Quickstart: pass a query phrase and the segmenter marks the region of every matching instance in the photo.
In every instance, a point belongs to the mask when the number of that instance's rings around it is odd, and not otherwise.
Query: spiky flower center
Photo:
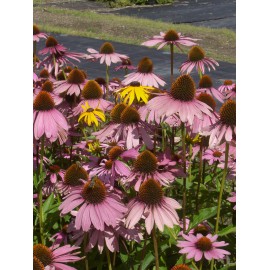
[[[104,78],[99,77],[94,80],[100,85],[106,85],[106,82]]]
[[[140,82],[136,81],[134,81],[130,83],[130,86],[137,87],[141,86],[140,85]]]
[[[43,270],[45,269],[44,266],[39,259],[35,256],[33,256],[33,270]]]
[[[124,104],[118,104],[111,110],[110,115],[111,121],[115,123],[121,123],[121,114],[127,106]]]
[[[82,192],[82,196],[85,200],[91,204],[99,204],[103,202],[106,197],[106,188],[104,184],[99,178],[96,177],[89,181],[84,185]]]
[[[124,150],[122,147],[118,146],[115,146],[113,147],[109,150],[108,155],[109,159],[114,160],[115,160],[121,155]]]
[[[69,74],[67,80],[68,83],[73,84],[80,84],[84,82],[85,81],[85,77],[83,73],[83,72],[78,69],[73,69]]]
[[[195,83],[194,82],[190,75],[182,75],[177,78],[172,85],[171,90],[170,92],[173,98],[176,99],[183,101],[189,101],[193,100],[195,95],[196,89]]]
[[[235,126],[236,124],[236,102],[233,100],[229,100],[225,102],[220,109],[220,119],[223,124],[229,126]]]
[[[44,69],[40,71],[40,77],[43,78],[48,78],[49,77],[49,73],[47,69]]]
[[[233,81],[231,80],[225,80],[224,83],[224,85],[232,85],[233,83]]]
[[[81,166],[77,164],[72,164],[66,171],[64,177],[64,183],[67,185],[73,186],[77,186],[82,184],[80,180],[80,179],[87,180],[88,180],[88,174],[86,170]]]
[[[34,24],[33,27],[33,35],[36,35],[40,33],[40,31],[37,25]]]
[[[214,85],[213,84],[211,77],[207,75],[203,75],[199,82],[199,87],[202,88],[210,88]]]
[[[53,90],[53,83],[50,81],[48,80],[44,82],[42,86],[42,90],[48,92],[52,92]]]
[[[193,62],[202,60],[203,58],[204,60],[205,54],[204,50],[200,47],[199,46],[195,46],[191,48],[189,52],[188,57],[189,61],[193,61]]]
[[[40,91],[38,95],[36,97],[34,101],[33,106],[34,110],[41,111],[45,111],[52,110],[54,108],[55,104],[52,98],[48,92],[44,91]]]
[[[63,80],[67,79],[66,78],[63,71],[60,71],[56,76],[56,78],[58,81]]]
[[[220,158],[222,155],[222,153],[218,151],[214,151],[213,154],[214,157]]]
[[[103,54],[110,54],[114,53],[115,50],[114,49],[113,45],[111,43],[107,42],[106,42],[101,46],[100,51],[100,53]]]
[[[100,99],[102,97],[103,93],[101,88],[99,84],[94,80],[89,80],[85,85],[83,88],[82,93],[83,98],[86,99],[90,100],[91,99]]]
[[[190,270],[192,269],[185,264],[178,264],[180,265],[175,265],[175,266],[170,269],[172,270]]]
[[[49,169],[52,173],[56,173],[60,172],[60,168],[61,170],[60,166],[56,165],[51,165],[50,167],[49,165]]]
[[[153,63],[151,59],[147,57],[145,57],[141,59],[138,65],[138,72],[143,73],[152,73],[153,69]]]
[[[122,112],[120,116],[121,123],[126,124],[138,123],[140,120],[140,116],[136,108],[128,107],[126,107]]]
[[[112,160],[107,160],[105,163],[105,167],[108,171],[109,170],[112,168],[113,162]]]
[[[138,197],[139,201],[151,206],[154,205],[161,203],[163,197],[163,193],[160,183],[155,180],[151,178],[151,179],[146,180],[140,187],[138,194]]]
[[[196,98],[200,101],[206,104],[214,110],[212,111],[215,111],[216,105],[216,103],[213,97],[209,94],[206,93],[202,93]]]
[[[144,150],[137,158],[135,161],[134,166],[134,170],[138,172],[147,174],[154,173],[157,169],[157,165],[158,161],[156,157],[153,153],[148,150]]]
[[[200,238],[196,243],[197,244],[195,244],[198,249],[202,251],[210,251],[212,248],[212,243],[210,239],[204,236]]]
[[[66,66],[64,69],[65,74],[66,73],[69,73],[74,69],[70,66]]]
[[[131,59],[123,59],[122,61],[122,65],[132,65],[131,61],[129,60]]]
[[[42,244],[35,244],[33,248],[33,254],[43,265],[44,266],[50,265],[53,261],[52,251],[49,248]]]
[[[54,37],[50,36],[49,36],[46,41],[45,46],[48,47],[56,47],[54,46],[58,45],[58,43],[56,39]]]
[[[199,233],[203,235],[203,236],[207,236],[205,235],[209,234],[210,230],[209,227],[208,227],[205,225],[201,224],[197,226],[194,228],[194,234],[197,235]]]
[[[174,41],[179,40],[179,38],[178,33],[174,30],[168,30],[165,35],[164,38],[165,41]]]

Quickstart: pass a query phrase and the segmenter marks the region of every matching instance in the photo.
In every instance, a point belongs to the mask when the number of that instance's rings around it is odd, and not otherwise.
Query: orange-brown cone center
[[[213,110],[214,111],[216,107],[216,103],[213,97],[209,94],[205,93],[202,93],[196,98],[200,101],[206,104],[212,108]]]
[[[205,55],[205,54],[202,48],[198,46],[195,46],[191,48],[189,52],[188,57],[189,60],[194,62],[199,61],[203,59],[204,59]]]
[[[236,124],[236,102],[233,100],[229,100],[225,102],[220,109],[220,119],[222,123],[223,124],[229,126],[235,126]]]
[[[34,110],[41,111],[45,111],[52,110],[54,108],[55,104],[52,98],[48,92],[44,91],[40,91],[38,95],[36,97],[34,101],[33,106]]]
[[[64,177],[64,182],[66,185],[75,186],[81,185],[82,183],[79,179],[88,180],[88,174],[86,170],[81,166],[80,166],[77,164],[72,164],[66,171]]]
[[[157,163],[158,161],[156,157],[153,153],[148,150],[144,150],[137,158],[134,163],[134,170],[138,172],[147,174],[154,173],[157,169]]]
[[[82,93],[83,98],[86,99],[100,99],[103,95],[102,89],[101,88],[99,84],[94,80],[89,80],[85,85],[83,88]]]
[[[123,111],[120,116],[121,123],[125,124],[129,124],[138,123],[140,120],[140,116],[136,108],[130,107],[126,107]]]
[[[73,69],[69,74],[67,80],[68,83],[73,84],[80,84],[84,82],[85,80],[85,76],[82,71],[81,71],[77,69]]]
[[[58,43],[56,39],[54,37],[50,36],[49,36],[46,41],[45,46],[48,47],[56,47],[54,46],[58,45]]]
[[[110,54],[114,53],[114,48],[112,44],[108,42],[106,42],[101,46],[100,51],[100,53],[103,54]]]
[[[212,243],[210,239],[204,236],[198,240],[195,245],[196,245],[197,248],[202,251],[210,251],[212,248]]]
[[[111,121],[115,123],[121,123],[121,114],[127,106],[124,104],[117,104],[117,106],[116,104],[112,110],[111,109],[110,115]]]
[[[33,254],[46,268],[46,266],[51,264],[53,260],[52,253],[52,252],[49,248],[42,244],[35,244],[33,248]]]
[[[174,30],[171,30],[167,31],[164,37],[164,40],[167,41],[174,41],[179,40],[179,38],[178,33]]]
[[[143,57],[145,58],[142,58],[138,65],[138,72],[143,73],[152,73],[153,69],[153,63],[151,59],[147,57]]]

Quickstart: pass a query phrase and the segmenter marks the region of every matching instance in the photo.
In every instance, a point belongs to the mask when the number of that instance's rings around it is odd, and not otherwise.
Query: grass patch
[[[204,27],[200,27],[187,24],[174,24],[146,19],[142,19],[133,17],[110,14],[102,14],[89,11],[81,11],[48,7],[45,12],[39,6],[34,9],[34,22],[40,26],[44,31],[68,34],[105,40],[121,42],[123,43],[139,45],[143,42],[162,31],[173,29],[182,33],[187,36],[200,39],[199,44],[205,49],[207,56],[212,57],[217,60],[235,63],[236,58],[235,53],[236,46],[235,45],[236,41],[235,32],[228,29],[213,29]]]

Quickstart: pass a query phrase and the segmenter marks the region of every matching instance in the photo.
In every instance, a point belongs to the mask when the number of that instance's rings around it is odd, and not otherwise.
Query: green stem
[[[105,248],[106,254],[108,265],[108,269],[111,270],[112,270],[112,265],[110,256],[110,252],[107,247],[107,245]]]
[[[182,143],[182,149],[183,157],[182,155],[183,169],[183,170],[186,175],[186,141],[185,143],[186,135],[186,129],[184,123],[181,124]],[[184,177],[183,180],[183,215],[183,231],[185,234],[186,228],[187,230],[186,225],[186,177]]]
[[[145,256],[146,251],[147,237],[147,232],[145,232],[144,236],[143,240],[144,238],[144,244],[141,254],[141,261],[140,265],[139,270],[142,270],[142,266]]]
[[[190,143],[189,148],[189,168],[188,173],[189,171],[189,180],[191,183],[192,169],[192,153],[193,147],[192,143]]]
[[[200,263],[199,270],[202,270],[203,268],[203,260],[201,260]]]
[[[109,92],[109,67],[110,66],[106,65],[106,90],[105,99],[108,100]]]
[[[196,269],[194,270],[199,270],[194,261],[192,261],[192,266]]]
[[[203,162],[202,155],[203,149],[203,145],[202,140],[200,144],[199,159],[199,173],[197,189],[196,194],[196,211],[197,213],[199,209],[198,205],[199,207],[199,196],[200,186],[202,179],[202,168]]]
[[[156,270],[159,270],[159,257],[158,250],[158,246],[156,234],[155,224],[152,230],[152,234],[154,247],[155,259]]]
[[[173,44],[170,44],[170,50],[171,64],[171,86],[173,83],[173,69],[174,55],[174,49]]]
[[[198,72],[200,79],[202,78],[202,73],[199,67]]]

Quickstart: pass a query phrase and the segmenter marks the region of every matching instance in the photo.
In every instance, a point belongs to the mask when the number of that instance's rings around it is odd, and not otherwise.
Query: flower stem
[[[173,44],[170,44],[170,49],[171,63],[171,86],[173,82],[173,66],[174,56],[173,58],[174,54],[174,49]]]
[[[184,123],[181,124],[182,143],[182,149],[183,157],[182,155],[183,169],[183,170],[186,175],[186,141],[185,143],[186,135],[186,129]],[[183,231],[185,234],[186,228],[187,230],[186,225],[186,177],[184,177],[183,180],[183,209]]]
[[[44,233],[43,226],[44,226],[43,221],[43,198],[42,194],[43,180],[42,172],[43,168],[43,164],[44,148],[44,134],[41,139],[40,157],[39,170],[38,176],[39,176],[38,194],[39,208],[39,217],[40,233],[41,243],[45,245]]]
[[[106,245],[105,249],[107,258],[108,265],[108,269],[111,270],[112,270],[112,265],[110,256],[110,252],[107,247]]]
[[[203,148],[203,144],[201,140],[200,144],[199,161],[199,173],[197,189],[196,194],[196,211],[197,213],[199,209],[198,204],[199,206],[199,196],[200,186],[202,179],[202,169],[203,161],[202,156]]]
[[[157,240],[156,233],[155,224],[152,230],[152,234],[154,247],[155,257],[155,262],[156,268],[154,269],[159,270],[159,258],[158,249],[158,245]]]
[[[108,100],[109,90],[109,67],[110,66],[106,65],[106,90],[105,99]]]
[[[202,270],[203,268],[203,260],[201,260],[200,263],[199,270]]]

